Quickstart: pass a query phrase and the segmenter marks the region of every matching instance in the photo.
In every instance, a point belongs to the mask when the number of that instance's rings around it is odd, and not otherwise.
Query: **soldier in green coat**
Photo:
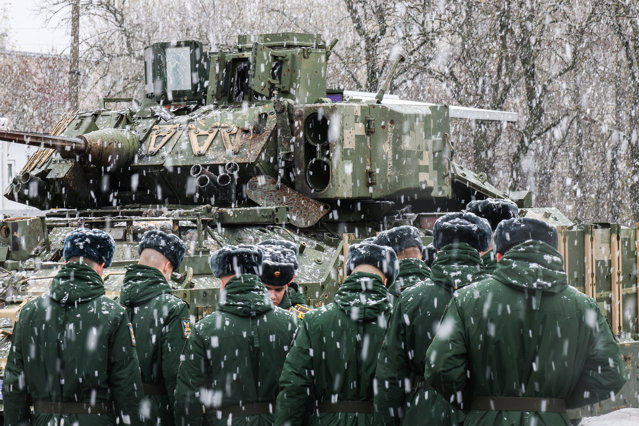
[[[497,199],[489,198],[482,200],[473,200],[467,204],[466,211],[472,213],[489,221],[493,234],[501,221],[518,217],[518,207],[513,201],[506,199]],[[493,248],[492,239],[490,249],[482,254],[482,259],[484,266],[484,271],[488,274],[492,274],[496,267],[497,262]]]
[[[448,397],[455,398],[470,410],[463,425],[571,425],[565,410],[606,399],[619,390],[625,382],[623,364],[617,344],[595,301],[567,284],[561,256],[557,250],[557,233],[554,226],[535,219],[519,218],[501,222],[494,235],[498,262],[496,270],[491,277],[460,290],[450,303],[437,335],[426,354],[425,381]]]
[[[398,277],[388,289],[392,297],[395,298],[399,296],[401,292],[413,285],[426,279],[430,276],[430,269],[422,260],[422,256],[423,244],[419,230],[416,227],[408,225],[402,225],[380,233],[375,239],[375,244],[389,247],[394,250],[400,263],[400,268]]]
[[[391,305],[385,284],[391,284],[396,277],[399,265],[395,253],[389,248],[371,244],[357,244],[350,247],[345,266],[349,275],[337,292],[334,302],[312,311],[307,314],[296,337],[295,343],[286,359],[280,380],[281,389],[277,399],[275,425],[373,425],[373,379],[377,356],[391,309]]]
[[[142,407],[142,414],[155,424],[173,425],[174,390],[180,357],[190,330],[190,322],[187,304],[171,294],[171,287],[168,282],[173,271],[178,268],[186,252],[186,246],[178,236],[151,229],[144,234],[138,247],[140,258],[138,264],[127,267],[119,302],[126,308],[136,336],[136,349],[141,369],[145,398]]]
[[[278,381],[284,360],[290,348],[297,325],[296,318],[288,312],[274,306],[265,288],[259,278],[259,269],[262,261],[261,252],[253,246],[227,246],[211,255],[210,264],[213,275],[220,278],[222,289],[217,310],[196,324],[187,342],[178,374],[175,396],[175,417],[177,426],[202,425],[204,418],[202,409],[206,410],[206,423],[210,425],[272,425],[278,386]]]
[[[271,299],[275,305],[292,313],[302,320],[306,312],[310,311],[300,288],[294,281],[296,271],[299,265],[298,262],[299,250],[297,245],[292,242],[285,240],[266,240],[257,244],[257,248],[263,252],[263,261],[261,273],[261,278],[266,287],[269,292]],[[289,253],[293,251],[293,256]]]
[[[436,332],[448,301],[453,297],[454,291],[484,277],[479,252],[487,249],[491,239],[491,230],[487,221],[470,213],[455,213],[444,216],[437,220],[433,230],[434,246],[440,250],[432,266],[431,278],[415,285],[403,292],[395,304],[392,318],[380,354],[376,373],[377,393],[375,397],[376,409],[379,424],[413,424],[444,425],[461,423],[463,415],[438,393],[424,385],[423,378],[426,351]]]
[[[53,280],[49,292],[25,304],[14,329],[12,345],[4,374],[3,392],[4,400],[4,419],[6,425],[32,424],[68,424],[115,425],[118,418],[120,424],[140,424],[139,405],[142,394],[142,384],[135,346],[133,330],[124,309],[117,303],[106,297],[101,275],[104,268],[110,266],[116,248],[112,237],[103,231],[80,228],[69,233],[65,239],[63,253],[66,263]]]

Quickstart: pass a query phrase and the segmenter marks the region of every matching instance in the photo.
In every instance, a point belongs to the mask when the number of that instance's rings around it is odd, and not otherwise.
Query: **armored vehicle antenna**
[[[375,98],[377,104],[381,104],[385,93],[388,89],[396,71],[398,65],[406,60],[404,54],[399,54],[398,58],[394,62],[387,77],[383,83],[377,94]]]
[[[338,38],[334,38],[329,44],[327,48],[326,57],[329,58],[331,54],[333,49],[338,42]]]

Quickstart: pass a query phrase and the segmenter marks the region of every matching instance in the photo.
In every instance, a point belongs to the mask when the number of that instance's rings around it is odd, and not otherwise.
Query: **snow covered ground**
[[[583,418],[579,425],[582,426],[634,426],[639,425],[639,408],[629,408],[616,411],[600,416]]]

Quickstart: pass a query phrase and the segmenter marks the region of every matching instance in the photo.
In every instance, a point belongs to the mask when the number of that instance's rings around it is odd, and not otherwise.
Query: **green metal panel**
[[[148,155],[149,149],[152,142],[156,147],[162,142],[162,138],[159,134],[153,141],[153,136],[160,131],[166,132],[173,130],[169,126],[153,129],[141,145],[137,160],[131,166],[136,170],[154,165],[177,166],[191,166],[195,164],[210,165],[208,164],[223,165],[231,161],[238,163],[256,163],[271,135],[275,126],[275,115],[271,103],[248,108],[241,111],[211,111],[192,120],[184,120],[175,127],[175,131],[167,142],[156,154]],[[210,135],[210,145],[203,155],[195,155],[190,137],[196,137],[198,146],[205,146]],[[237,150],[228,149],[225,142],[223,132],[235,132],[227,137],[228,143],[233,145],[237,144]],[[255,127],[262,121],[264,116],[263,128],[259,130]]]
[[[122,113],[114,111],[106,111],[98,115],[95,121],[96,126],[100,129],[121,128],[126,122],[125,118]]]
[[[446,139],[449,134],[447,106],[392,106],[358,103],[307,105],[297,110],[296,151],[295,155],[297,172],[296,189],[302,193],[318,199],[363,198],[383,199],[417,194],[421,197],[450,195],[450,182],[447,178],[449,171],[450,146]],[[321,160],[330,164],[330,176],[322,186],[309,182],[315,175],[311,165]],[[324,116],[327,135],[320,147],[308,130],[310,121]]]
[[[519,208],[519,217],[526,217],[538,219],[552,224],[556,226],[563,226],[570,227],[575,223],[562,213],[559,209],[552,207],[537,207],[531,208]]]
[[[365,123],[368,107],[364,105],[348,104],[315,104],[296,109],[295,144],[295,170],[296,174],[295,185],[296,190],[305,195],[324,200],[343,198],[371,198],[367,172],[370,162],[370,148],[366,135]],[[328,166],[324,170],[316,165]]]
[[[44,218],[34,217],[33,218],[0,220],[0,246],[8,247],[9,253],[5,258],[18,261],[23,261],[28,259],[32,256],[36,256],[40,254],[40,246],[46,246],[48,243],[48,235],[46,231],[46,223]]]
[[[621,241],[620,239],[621,249],[622,281],[622,289],[623,297],[622,301],[623,317],[622,329],[626,332],[636,335],[639,332],[637,324],[638,313],[637,308],[637,271],[636,248],[636,233],[634,228],[624,228],[620,229]]]
[[[274,208],[266,207],[264,208],[248,208],[226,209],[222,209],[218,211],[212,216],[215,223],[240,225],[285,224],[287,220],[287,207],[276,207]]]
[[[575,287],[580,291],[585,293],[585,260],[584,237],[584,233],[583,229],[578,229],[576,230],[568,230],[566,233],[566,244],[567,252],[564,257],[564,262],[568,270],[568,280],[569,284]]]
[[[427,194],[430,189],[432,197],[448,196],[450,192],[450,183],[447,179],[450,170],[449,163],[451,156],[450,133],[448,107],[443,105],[424,106],[406,105],[390,105],[378,110],[380,134],[375,133],[372,138],[373,163],[382,178],[378,179],[379,185],[373,194],[379,199],[391,195],[415,193],[419,188]]]
[[[95,122],[95,117],[94,113],[82,113],[76,115],[72,122],[68,125],[63,133],[64,136],[70,136],[70,137],[88,133],[99,129]]]
[[[595,269],[596,291],[596,300],[600,309],[610,324],[612,324],[612,311],[611,307],[612,295],[612,290],[611,285],[612,281],[610,253],[610,229],[593,229],[592,234],[593,234],[595,254]]]
[[[186,302],[189,306],[189,312],[197,317],[201,317],[205,311],[209,312],[216,308],[219,297],[220,284],[217,280],[216,286],[210,286],[208,280],[205,280],[206,285],[199,283],[196,288],[174,290],[173,294]]]
[[[293,58],[293,64],[292,69],[299,69],[299,75],[295,72],[289,71],[283,75],[291,75],[291,87],[290,91],[291,95],[289,98],[300,104],[317,102],[326,96],[326,79],[321,77],[326,76],[326,66],[327,66],[325,50],[314,50],[307,48],[302,48],[297,51]]]

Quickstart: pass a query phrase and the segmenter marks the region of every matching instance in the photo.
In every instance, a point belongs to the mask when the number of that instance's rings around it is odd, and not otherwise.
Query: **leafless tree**
[[[623,89],[623,93],[618,93],[615,100],[618,110],[616,111],[618,123],[624,122],[624,129],[620,134],[626,137],[629,148],[629,181],[628,189],[631,217],[634,222],[639,221],[639,105],[639,24],[636,19],[639,14],[639,3],[628,0],[602,1],[605,15],[613,32],[618,39],[623,60],[620,75],[621,81],[617,82]]]
[[[361,40],[364,55],[360,62],[365,66],[366,72],[365,84],[361,84],[366,91],[374,92],[379,88],[381,79],[386,67],[388,55],[384,55],[380,58],[380,51],[383,52],[385,47],[386,37],[391,28],[392,16],[394,9],[394,2],[390,2],[385,0],[344,0],[347,10],[352,22],[353,28]]]

